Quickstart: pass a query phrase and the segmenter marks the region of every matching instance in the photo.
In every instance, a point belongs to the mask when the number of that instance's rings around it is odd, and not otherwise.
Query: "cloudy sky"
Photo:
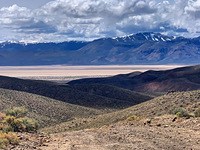
[[[33,0],[35,1],[27,0],[0,0],[0,41],[9,40],[15,40],[27,42],[63,41],[72,40],[90,40],[105,37],[113,37],[126,35],[141,32],[161,32],[168,35],[179,35],[189,37],[200,36],[200,0],[164,0],[166,1],[158,0]]]

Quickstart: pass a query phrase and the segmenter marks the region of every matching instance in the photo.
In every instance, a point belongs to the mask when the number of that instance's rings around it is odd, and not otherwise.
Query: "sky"
[[[27,0],[0,0],[0,41],[11,40],[16,40],[22,42],[51,42],[49,41],[57,42],[75,40],[91,40],[101,38],[122,36],[142,32],[159,32],[167,35],[191,37],[195,37],[200,36],[200,0],[121,0],[33,0],[35,1]]]

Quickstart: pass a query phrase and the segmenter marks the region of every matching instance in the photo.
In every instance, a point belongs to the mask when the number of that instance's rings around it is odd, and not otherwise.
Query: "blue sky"
[[[91,40],[106,37],[113,37],[126,35],[141,32],[160,32],[167,35],[173,35],[191,37],[199,36],[200,28],[200,0],[164,0],[166,1],[158,0],[51,0],[36,0],[32,1],[28,0],[0,0],[0,41],[11,40],[16,40],[24,42],[39,42],[77,40]]]

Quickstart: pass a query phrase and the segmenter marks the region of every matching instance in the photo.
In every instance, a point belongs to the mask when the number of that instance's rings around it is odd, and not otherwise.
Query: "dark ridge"
[[[131,74],[103,78],[83,79],[72,81],[67,84],[73,85],[80,84],[94,84],[96,83],[101,84],[105,84],[119,87],[127,89],[134,91],[143,92],[166,92],[172,90],[178,91],[182,91],[195,90],[200,89],[200,65],[196,65],[198,66],[192,66],[179,68],[170,70],[162,71],[152,71],[154,70],[147,71],[143,73],[137,74],[139,75],[130,76]]]
[[[22,91],[35,94],[40,95],[58,100],[72,104],[101,109],[111,108],[114,109],[119,109],[129,107],[139,102],[137,101],[133,101],[136,100],[132,93],[125,93],[124,95],[124,99],[116,99],[111,94],[109,97],[109,94],[105,96],[101,95],[97,95],[93,93],[88,92],[79,90],[70,86],[71,85],[60,85],[55,83],[44,81],[26,80],[15,78],[0,76],[0,88]],[[139,100],[143,101],[151,98],[150,96],[146,96]],[[132,95],[132,101],[127,100],[126,97],[129,97],[129,100]]]

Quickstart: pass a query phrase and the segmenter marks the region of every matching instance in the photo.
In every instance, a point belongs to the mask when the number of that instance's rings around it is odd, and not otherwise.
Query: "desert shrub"
[[[39,125],[37,121],[36,120],[25,117],[24,119],[23,117],[23,123],[25,126],[25,128],[26,132],[35,131],[38,129]]]
[[[198,108],[198,109],[194,111],[194,116],[196,117],[200,117],[200,108]]]
[[[12,126],[8,125],[3,125],[2,131],[3,133],[14,132],[14,128]]]
[[[6,115],[9,116],[13,116],[17,118],[22,117],[23,117],[27,114],[28,110],[24,107],[13,107],[15,108],[6,110]]]
[[[171,114],[174,114],[178,117],[191,117],[191,116],[186,109],[182,108],[183,107],[179,107],[177,108],[173,108],[175,109],[171,110]]]
[[[0,136],[0,148],[3,149],[9,144],[9,141],[7,139]]]
[[[4,113],[0,113],[0,121],[3,121],[6,116],[6,114]]]
[[[15,145],[19,144],[19,139],[16,134],[15,134],[11,132],[7,133],[9,134],[5,134],[6,139],[9,141],[9,144]]]
[[[135,115],[131,116],[126,119],[129,121],[139,121],[141,119]]]
[[[27,109],[26,109],[23,107],[15,107],[15,108],[7,110],[6,113],[6,114],[0,113],[0,131],[4,132],[2,133],[15,132],[21,132],[25,131],[27,132],[36,131],[38,129],[39,125],[37,121],[33,119],[27,118],[29,117],[20,118],[18,117],[23,116],[27,113]],[[7,114],[7,116],[5,115]]]
[[[3,149],[9,144],[15,145],[19,144],[19,138],[13,133],[0,133],[0,148]]]
[[[8,127],[7,132],[9,132],[8,128],[9,129],[10,129],[14,131],[15,132],[20,132],[25,131],[25,125],[23,124],[23,120],[19,118],[15,118],[14,116],[6,116],[6,118],[1,122],[6,126],[7,124]]]

